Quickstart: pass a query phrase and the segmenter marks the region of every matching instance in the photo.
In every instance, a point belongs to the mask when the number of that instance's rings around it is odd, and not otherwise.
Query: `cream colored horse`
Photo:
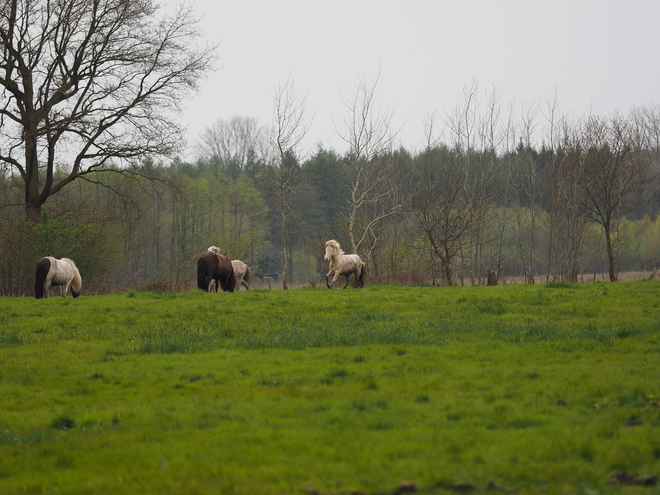
[[[329,261],[329,271],[326,275],[326,284],[330,289],[334,286],[340,275],[346,276],[346,283],[344,289],[349,285],[351,273],[355,275],[355,285],[359,288],[364,287],[364,280],[366,273],[366,265],[357,254],[351,254],[347,255],[342,251],[338,242],[334,240],[330,240],[326,242],[326,246],[324,259]],[[331,283],[327,282],[330,276],[333,276]]]
[[[252,277],[252,273],[249,266],[240,260],[232,260],[232,263],[236,277],[238,282],[237,287],[241,284],[249,291],[249,283]]]
[[[234,272],[237,282],[236,287],[240,289],[241,284],[249,291],[249,284],[252,277],[252,273],[248,265],[243,262],[239,260],[231,260]],[[223,254],[219,247],[211,246],[207,249],[218,254]]]
[[[70,288],[73,297],[77,298],[80,294],[82,287],[82,281],[78,270],[74,262],[67,258],[57,259],[53,257],[44,257],[38,262],[36,272],[36,280],[35,297],[38,299],[48,297],[48,290],[52,287],[58,286],[63,288],[62,295],[65,298]]]

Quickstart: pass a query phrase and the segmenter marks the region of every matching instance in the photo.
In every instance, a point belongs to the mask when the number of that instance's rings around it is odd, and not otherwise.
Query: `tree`
[[[92,172],[109,169],[113,160],[131,161],[141,156],[173,153],[181,142],[181,133],[172,113],[205,73],[211,69],[215,58],[215,45],[198,46],[196,42],[200,35],[191,7],[179,7],[172,16],[159,16],[159,7],[151,0],[4,0],[0,6],[0,49],[3,55],[0,70],[0,85],[4,90],[0,98],[0,163],[23,179],[25,213],[29,220],[38,221],[45,201],[76,179],[89,177]],[[56,177],[58,169],[65,172]]]
[[[273,139],[275,154],[272,165],[267,169],[269,178],[275,189],[279,208],[277,215],[280,231],[282,255],[282,279],[283,289],[288,289],[287,278],[288,265],[286,243],[289,220],[295,213],[291,207],[291,196],[294,192],[300,175],[300,169],[297,159],[297,150],[309,130],[310,122],[305,120],[305,99],[295,88],[290,76],[285,83],[277,87],[274,91],[274,103],[273,116],[274,120]]]
[[[516,225],[518,244],[518,249],[525,277],[525,282],[534,284],[536,273],[535,269],[536,263],[535,255],[538,249],[539,228],[543,214],[543,210],[539,204],[539,199],[541,184],[539,177],[539,167],[538,154],[533,147],[533,137],[537,109],[533,107],[523,110],[520,139],[515,158],[515,179],[518,185],[516,189],[517,211]]]
[[[561,123],[561,134],[551,140],[550,181],[549,187],[550,205],[549,217],[550,231],[548,246],[548,279],[551,272],[553,280],[559,279],[574,283],[577,282],[583,254],[583,248],[587,239],[587,217],[582,214],[581,207],[584,200],[584,191],[581,185],[584,174],[585,153],[580,141],[580,137],[575,127],[566,122]]]
[[[396,197],[400,183],[392,176],[388,159],[391,155],[395,136],[391,129],[392,111],[383,109],[376,105],[376,91],[379,75],[370,81],[360,80],[354,87],[350,96],[342,99],[347,111],[342,127],[337,131],[340,137],[349,147],[346,170],[349,190],[349,201],[347,210],[348,232],[351,252],[355,253],[368,236],[377,236],[374,232],[375,227],[385,219],[400,211],[402,206],[398,200],[387,201]],[[366,259],[371,257],[372,245]]]
[[[415,199],[414,220],[425,236],[431,253],[440,260],[442,282],[446,285],[453,285],[453,263],[465,241],[472,224],[473,213],[472,206],[465,192],[467,176],[461,154],[456,150],[451,150],[444,146],[433,146],[430,141],[427,148],[418,158],[424,169]]]
[[[312,189],[315,201],[314,207],[306,209],[304,213],[305,218],[313,233],[320,235],[328,240],[337,236],[334,232],[335,224],[346,203],[346,192],[343,179],[345,163],[341,157],[334,152],[325,150],[319,146],[314,154],[302,166],[303,179],[307,182]],[[319,252],[323,253],[325,240]]]
[[[602,227],[606,243],[609,276],[611,283],[618,279],[617,245],[621,240],[617,235],[619,215],[625,204],[631,200],[642,185],[650,181],[652,160],[644,156],[635,153],[636,144],[631,123],[617,114],[609,118],[594,116],[588,117],[582,125],[581,138],[585,149],[584,174],[581,183],[586,199],[583,203],[584,211],[591,220]]]
[[[418,187],[416,199],[417,209],[412,217],[427,239],[430,252],[440,260],[442,282],[448,285],[453,284],[455,258],[469,259],[471,279],[474,285],[482,263],[482,253],[487,222],[492,205],[492,186],[495,164],[495,151],[500,139],[497,96],[494,91],[488,98],[486,114],[480,113],[477,84],[466,87],[452,114],[448,114],[445,121],[452,139],[452,147],[440,146],[433,134],[434,116],[430,115],[427,124],[427,148],[419,157],[423,165],[422,184]],[[463,271],[460,276],[463,283]]]
[[[241,172],[248,171],[253,172],[266,153],[266,129],[258,124],[256,118],[235,116],[228,120],[220,119],[206,129],[201,136],[201,141],[196,145],[200,157],[206,160],[219,159],[223,171],[235,180]]]

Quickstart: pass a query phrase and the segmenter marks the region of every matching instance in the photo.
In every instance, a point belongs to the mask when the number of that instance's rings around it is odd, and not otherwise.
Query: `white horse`
[[[233,260],[231,261],[237,281],[237,287],[241,288],[239,284],[242,284],[249,291],[249,283],[251,279],[252,275],[251,269],[245,263],[240,260]]]
[[[326,246],[324,259],[329,261],[329,271],[326,275],[326,284],[328,288],[332,288],[337,281],[340,275],[346,276],[346,284],[343,289],[347,287],[350,281],[350,275],[354,273],[355,279],[355,285],[359,288],[364,287],[364,280],[366,273],[366,265],[357,254],[353,254],[347,255],[342,251],[338,242],[334,240],[330,240],[326,242]],[[333,276],[331,283],[328,283],[328,277]]]
[[[241,283],[248,291],[252,275],[251,268],[243,262],[239,260],[231,260],[234,272],[237,282],[236,287],[240,289]],[[211,246],[207,249],[218,254],[223,254],[219,247]]]
[[[51,257],[44,257],[38,262],[36,272],[36,282],[35,297],[38,299],[48,297],[48,291],[51,286],[59,286],[64,288],[62,295],[65,298],[70,288],[73,297],[77,298],[80,294],[82,287],[82,281],[78,270],[74,262],[67,258],[58,259]]]

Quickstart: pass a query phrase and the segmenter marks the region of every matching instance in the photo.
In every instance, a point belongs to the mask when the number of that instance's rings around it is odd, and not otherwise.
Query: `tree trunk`
[[[42,214],[42,209],[41,204],[32,201],[28,203],[26,200],[26,211],[27,221],[34,224],[37,224],[41,222]]]
[[[286,208],[284,193],[282,191],[281,214],[281,223],[282,221],[281,236],[282,260],[283,260],[282,275],[282,286],[283,290],[288,290],[287,279],[287,274],[288,268],[286,248]]]
[[[31,129],[32,126],[26,125],[25,128],[25,183],[25,200],[27,220],[34,223],[39,223],[41,220],[41,208],[43,203],[40,199],[39,182],[39,173],[36,136],[36,129]]]
[[[604,228],[606,240],[606,245],[608,260],[608,266],[610,282],[617,282],[617,275],[615,267],[615,257],[611,237],[611,229],[609,224],[605,224]]]

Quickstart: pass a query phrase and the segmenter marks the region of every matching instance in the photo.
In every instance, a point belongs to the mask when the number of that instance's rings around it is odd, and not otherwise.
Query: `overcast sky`
[[[632,107],[660,104],[660,0],[477,0],[377,0],[335,0],[323,3],[312,0],[196,0],[195,5],[207,37],[220,42],[218,70],[201,83],[201,92],[188,102],[183,119],[191,143],[217,119],[228,119],[235,115],[255,117],[262,124],[272,123],[273,90],[290,76],[297,89],[306,94],[307,114],[314,119],[308,135],[308,149],[319,143],[343,153],[346,149],[335,130],[346,114],[340,95],[348,96],[359,79],[372,79],[380,72],[376,98],[384,107],[394,109],[394,121],[402,145],[413,150],[424,142],[424,119],[430,110],[442,114],[453,109],[463,88],[475,81],[483,90],[498,89],[503,104],[527,105],[548,99],[556,91],[561,112],[581,117],[591,109],[598,113],[626,112]]]

